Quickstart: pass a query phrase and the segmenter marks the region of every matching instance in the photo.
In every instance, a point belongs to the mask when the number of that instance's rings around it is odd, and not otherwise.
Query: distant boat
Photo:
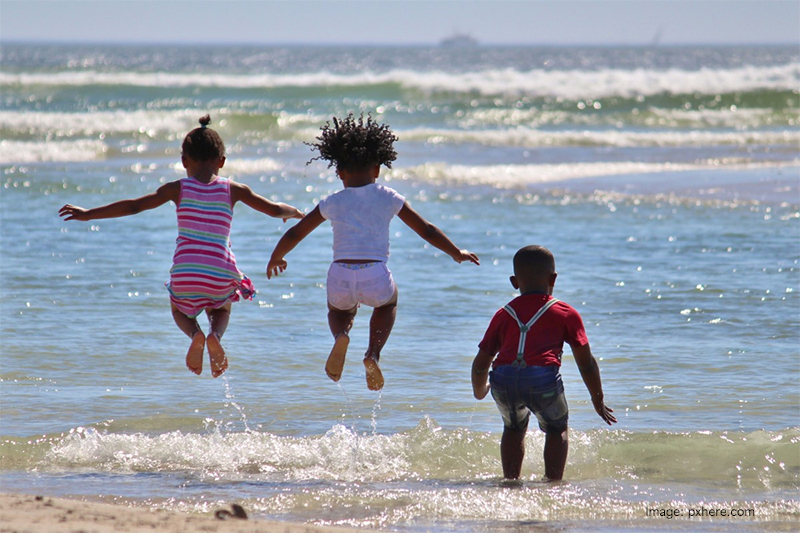
[[[475,38],[468,34],[460,33],[454,33],[454,34],[440,41],[439,46],[447,48],[468,48],[477,47],[479,43]]]
[[[663,35],[663,25],[659,25],[655,34],[650,43],[650,46],[654,47],[660,45]]]

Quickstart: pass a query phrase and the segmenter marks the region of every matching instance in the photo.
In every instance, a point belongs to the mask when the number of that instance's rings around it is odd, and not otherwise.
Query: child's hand
[[[266,273],[268,279],[281,273],[287,268],[287,263],[285,259],[277,259],[271,258],[267,266]]]
[[[59,211],[59,216],[64,217],[64,220],[73,220],[86,221],[90,220],[87,214],[88,210],[77,206],[66,204]]]
[[[479,259],[477,255],[464,249],[459,250],[458,254],[454,255],[453,258],[456,262],[461,263],[465,261],[471,262],[477,265],[480,265]]]
[[[305,214],[301,211],[295,208],[295,212],[291,215],[284,218],[283,217],[283,222],[286,222],[290,219],[300,219],[304,218]]]
[[[613,414],[613,409],[605,405],[602,399],[599,400],[593,399],[593,405],[596,411],[601,418],[609,425],[617,422],[617,420]]]

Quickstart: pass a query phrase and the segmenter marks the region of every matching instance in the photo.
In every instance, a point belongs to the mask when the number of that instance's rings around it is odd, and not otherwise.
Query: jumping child
[[[481,401],[490,390],[504,421],[504,429],[501,441],[501,456],[504,478],[519,479],[525,450],[524,442],[531,411],[537,417],[540,429],[546,433],[544,451],[545,477],[550,480],[562,480],[568,449],[568,410],[560,373],[561,357],[564,342],[569,344],[585,385],[589,391],[594,409],[607,424],[617,423],[612,409],[605,405],[599,369],[590,348],[581,317],[573,307],[552,297],[552,293],[557,276],[554,257],[550,251],[540,246],[527,246],[517,252],[513,258],[514,274],[510,279],[512,286],[522,294],[496,312],[481,342],[472,366],[472,385],[475,398]]]
[[[210,116],[206,115],[199,120],[201,126],[190,131],[183,140],[181,160],[188,177],[162,185],[154,192],[138,198],[118,201],[104,206],[88,209],[66,204],[58,213],[66,220],[86,221],[127,216],[153,209],[171,201],[177,206],[178,234],[168,287],[174,322],[192,340],[186,356],[186,366],[198,376],[202,371],[204,350],[207,345],[213,378],[222,375],[228,367],[228,361],[220,341],[229,323],[231,303],[242,298],[250,299],[256,293],[251,281],[238,270],[229,240],[234,205],[240,201],[257,211],[276,218],[303,218],[303,212],[284,203],[274,203],[255,193],[247,186],[217,175],[226,162],[224,143],[217,132],[208,127]],[[204,310],[207,314],[210,326],[208,336],[204,335],[196,319]]]
[[[320,159],[329,161],[328,167],[335,165],[337,174],[343,183],[344,189],[322,200],[314,210],[282,236],[271,256],[266,270],[269,278],[284,271],[288,265],[284,257],[325,220],[330,220],[333,228],[333,259],[327,278],[328,323],[335,340],[325,366],[326,374],[337,383],[341,376],[349,343],[349,333],[360,303],[374,308],[370,323],[369,345],[364,358],[367,385],[370,390],[382,390],[384,380],[379,364],[380,355],[395,322],[398,293],[393,277],[386,264],[389,257],[389,223],[395,215],[427,242],[446,253],[458,263],[465,261],[480,264],[476,254],[457,248],[444,233],[413,210],[402,196],[392,189],[376,183],[382,164],[389,168],[397,155],[393,147],[396,137],[387,125],[380,125],[369,117],[365,123],[362,117],[357,120],[350,113],[345,119],[334,119],[322,127],[318,142],[309,145],[321,154],[308,162]]]

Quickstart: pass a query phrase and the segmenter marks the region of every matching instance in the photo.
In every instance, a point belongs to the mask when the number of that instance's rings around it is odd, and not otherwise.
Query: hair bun
[[[211,122],[211,118],[209,114],[207,114],[202,117],[199,120],[200,125],[204,128],[208,126]]]

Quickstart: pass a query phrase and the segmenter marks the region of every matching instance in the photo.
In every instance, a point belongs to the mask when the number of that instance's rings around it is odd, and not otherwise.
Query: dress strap
[[[525,368],[526,364],[524,360],[524,349],[528,332],[531,328],[552,305],[559,302],[557,298],[552,298],[542,306],[532,318],[525,324],[521,322],[513,308],[509,305],[504,306],[504,310],[517,322],[520,330],[520,336],[516,360],[511,365],[519,368]]]

